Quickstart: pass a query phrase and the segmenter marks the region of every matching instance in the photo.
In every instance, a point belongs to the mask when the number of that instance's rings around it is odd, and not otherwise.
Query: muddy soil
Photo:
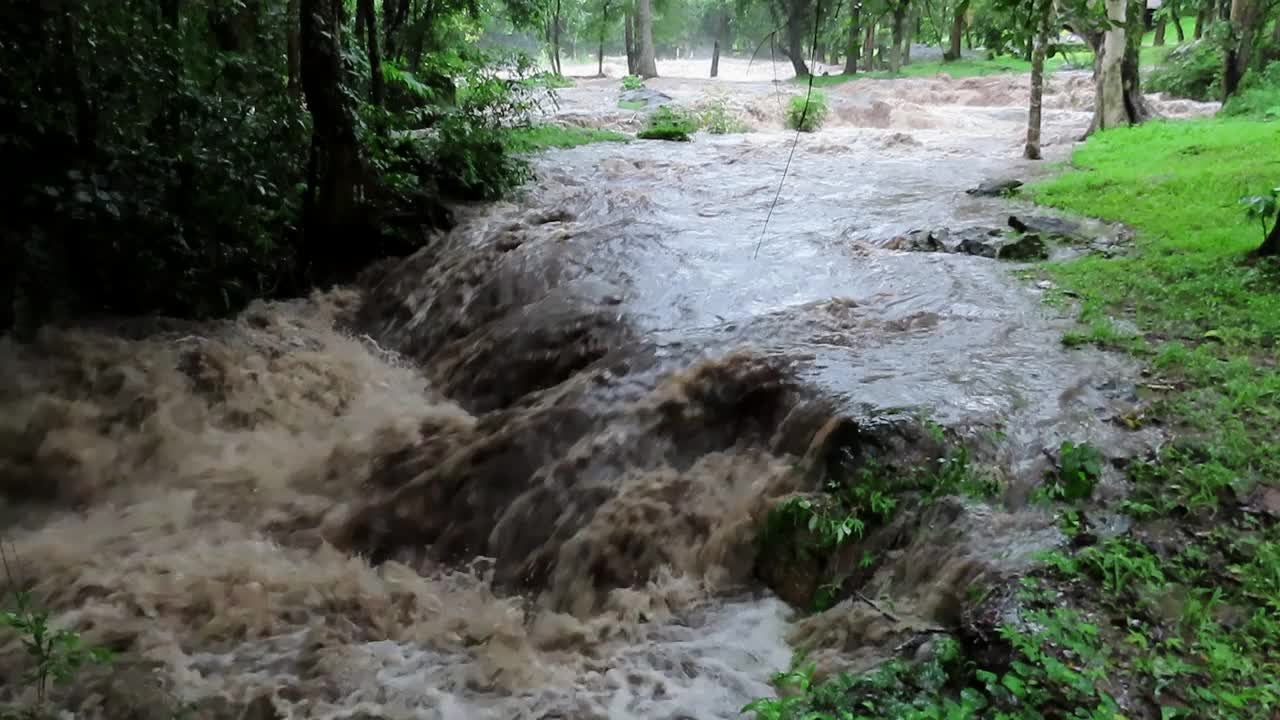
[[[695,139],[694,143],[597,144],[538,156],[536,181],[515,201],[460,209],[461,225],[414,256],[367,273],[365,283],[290,302],[260,303],[226,323],[119,321],[45,332],[29,346],[0,339],[0,516],[26,582],[59,616],[125,658],[109,672],[85,675],[63,697],[78,718],[173,717],[168,708],[187,705],[199,716],[319,718],[734,718],[749,700],[770,693],[769,676],[805,646],[829,668],[870,666],[916,635],[955,625],[971,583],[1015,576],[1033,552],[1061,541],[1050,517],[1025,502],[1063,438],[1094,443],[1115,463],[1149,450],[1160,439],[1113,421],[1133,409],[1135,369],[1121,357],[1060,346],[1067,320],[1011,272],[1017,265],[974,256],[890,251],[891,240],[914,229],[1000,223],[1023,203],[963,193],[989,177],[1033,178],[1044,170],[1019,159],[1027,79],[862,81],[832,88],[833,122],[800,140],[781,130],[774,83],[663,78],[650,85],[693,107],[721,97],[759,133]],[[833,457],[872,457],[909,467],[938,457],[922,418],[938,423],[1004,481],[1005,492],[989,504],[953,499],[902,516],[880,534],[885,559],[859,592],[893,603],[893,617],[853,598],[817,615],[787,604],[758,579],[756,536],[770,507],[789,493],[815,490]],[[1087,77],[1055,75],[1046,102],[1046,151],[1061,159],[1089,123]],[[594,80],[564,92],[553,120],[625,128],[636,122],[616,109],[617,80]],[[13,679],[23,658],[8,652],[0,672]],[[1115,472],[1100,499],[1123,494]],[[785,185],[778,186],[794,141],[798,142]]]

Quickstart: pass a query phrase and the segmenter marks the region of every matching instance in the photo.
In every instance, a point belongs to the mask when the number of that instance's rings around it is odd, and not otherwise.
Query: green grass
[[[618,100],[618,107],[621,109],[636,111],[641,111],[646,109],[647,105],[645,101],[638,101]]]
[[[627,142],[632,138],[622,133],[602,129],[541,125],[512,130],[508,138],[509,147],[518,152],[534,152],[551,148],[569,148],[599,142]]]

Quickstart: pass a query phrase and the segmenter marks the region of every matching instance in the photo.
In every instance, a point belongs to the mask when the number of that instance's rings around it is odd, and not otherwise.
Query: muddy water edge
[[[361,283],[292,302],[260,303],[226,322],[106,321],[72,330],[47,329],[30,345],[0,339],[0,522],[20,561],[19,580],[89,641],[117,649],[117,663],[82,675],[58,700],[78,718],[172,718],[179,707],[201,717],[376,718],[734,718],[803,647],[824,671],[869,668],[942,632],[964,637],[976,587],[998,587],[1024,573],[1034,553],[1063,542],[1052,516],[1027,501],[1063,439],[1095,444],[1109,460],[1096,500],[1102,508],[1125,491],[1115,467],[1159,442],[1113,421],[1138,403],[1128,362],[1099,352],[1060,347],[1065,322],[1003,262],[969,255],[890,251],[891,239],[915,229],[1000,224],[1018,203],[963,194],[988,176],[1035,172],[1017,160],[1023,79],[884,83],[835,91],[833,127],[803,138],[766,234],[760,233],[794,136],[769,130],[772,85],[669,81],[672,96],[726,97],[763,132],[670,144],[593,145],[538,157],[538,178],[518,200],[462,210],[460,227],[411,257],[368,270]],[[778,543],[761,543],[781,502],[871,484],[894,500],[892,511],[868,516],[858,540],[802,561],[780,552],[805,541],[803,530]],[[1061,155],[1089,119],[1077,78],[1052,83],[1047,145]],[[581,86],[561,102],[561,121],[616,122]],[[985,491],[929,485],[959,458]],[[15,679],[25,659],[9,646],[0,673]]]

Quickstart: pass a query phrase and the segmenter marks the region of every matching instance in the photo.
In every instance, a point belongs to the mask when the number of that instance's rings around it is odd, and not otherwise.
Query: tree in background
[[[1035,0],[1035,44],[1032,58],[1031,83],[1026,144],[1024,148],[1024,158],[1032,160],[1041,159],[1041,143],[1042,109],[1044,78],[1044,68],[1053,16],[1053,0]]]
[[[656,61],[656,50],[653,39],[653,17],[651,0],[636,0],[636,59],[633,73],[644,78],[653,78],[658,76]]]
[[[1232,0],[1228,27],[1229,31],[1225,40],[1226,48],[1223,73],[1222,92],[1224,101],[1236,93],[1249,66],[1258,30],[1265,16],[1265,10],[1262,0]]]

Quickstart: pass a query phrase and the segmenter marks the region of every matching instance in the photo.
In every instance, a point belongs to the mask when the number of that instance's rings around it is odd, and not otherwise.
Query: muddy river
[[[721,81],[695,79],[702,63],[673,64],[649,86],[692,108],[721,103],[754,132],[677,142],[603,143],[538,155],[536,179],[516,201],[459,209],[460,226],[413,257],[369,270],[360,284],[291,302],[259,303],[223,324],[120,320],[73,331],[47,331],[31,346],[0,341],[0,472],[11,491],[0,512],[22,576],[64,621],[84,628],[87,639],[126,651],[106,682],[82,681],[67,690],[76,717],[160,718],[181,703],[199,717],[238,717],[247,703],[267,718],[733,719],[803,647],[827,669],[867,667],[899,651],[906,639],[954,624],[974,579],[1015,575],[1033,553],[1061,541],[1051,517],[1025,501],[1062,439],[1093,442],[1114,460],[1148,450],[1159,438],[1123,430],[1114,420],[1133,404],[1136,371],[1124,358],[1060,345],[1070,320],[1007,260],[888,249],[894,238],[917,229],[1003,226],[1009,214],[1034,212],[1022,201],[965,194],[988,177],[1037,178],[1045,167],[1020,159],[1028,79],[1015,76],[860,81],[826,89],[833,115],[822,131],[798,137],[781,129],[782,106],[797,89],[726,59]],[[795,608],[758,579],[756,537],[771,504],[816,482],[797,466],[869,443],[890,455],[911,456],[924,417],[945,428],[1003,479],[1006,490],[990,504],[953,500],[902,517],[884,559],[854,597],[818,614]],[[1089,124],[1092,83],[1086,73],[1054,75],[1046,96],[1046,155],[1062,160]],[[617,107],[619,80],[601,78],[562,91],[553,122],[635,130],[643,119]],[[1192,103],[1155,103],[1170,116],[1205,111]]]

